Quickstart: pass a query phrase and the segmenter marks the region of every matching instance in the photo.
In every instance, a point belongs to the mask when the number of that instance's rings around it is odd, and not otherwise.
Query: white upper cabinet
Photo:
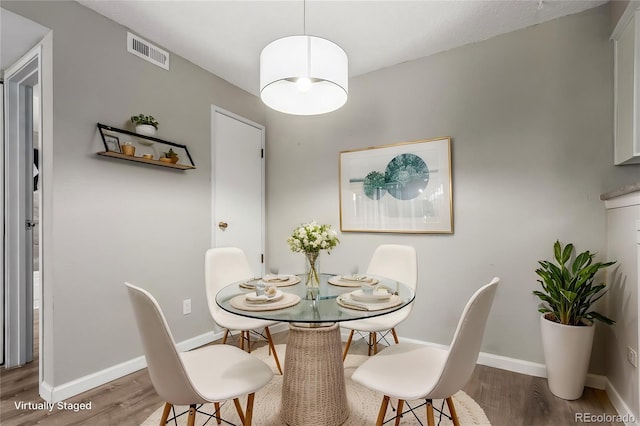
[[[614,134],[614,160],[616,165],[640,163],[640,11],[630,4],[620,20],[613,33],[615,56],[614,79],[615,101]]]

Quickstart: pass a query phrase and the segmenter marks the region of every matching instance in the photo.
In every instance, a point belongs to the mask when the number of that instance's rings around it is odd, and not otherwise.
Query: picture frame
[[[453,199],[451,153],[451,136],[438,138],[421,140],[343,151],[339,155],[340,209],[340,227],[342,232],[422,233],[453,234]]]
[[[105,134],[103,138],[104,140],[105,149],[108,151],[114,152],[121,153],[121,148],[120,144],[119,139],[117,136]]]

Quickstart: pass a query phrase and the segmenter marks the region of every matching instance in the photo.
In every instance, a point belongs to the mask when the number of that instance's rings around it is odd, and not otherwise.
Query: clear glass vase
[[[319,260],[319,252],[310,252],[305,254],[306,258],[305,281],[306,289],[318,289],[319,285],[319,272],[318,274],[319,266],[318,267]]]

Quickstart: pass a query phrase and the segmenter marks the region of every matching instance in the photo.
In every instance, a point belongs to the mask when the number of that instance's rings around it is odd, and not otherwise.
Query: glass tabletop
[[[277,288],[284,293],[291,293],[300,297],[300,302],[293,306],[281,309],[260,311],[249,311],[236,308],[231,303],[231,299],[237,296],[254,292],[254,290],[244,288],[239,285],[244,284],[247,280],[230,284],[219,291],[216,296],[216,302],[224,310],[239,315],[253,318],[286,322],[307,323],[329,323],[374,317],[396,311],[413,302],[415,295],[414,291],[408,286],[397,281],[381,277],[370,276],[378,281],[373,288],[384,286],[393,293],[397,293],[402,302],[390,309],[378,310],[361,310],[345,308],[337,303],[338,296],[360,290],[360,286],[354,287],[344,287],[329,283],[329,279],[338,276],[331,274],[320,274],[320,284],[317,297],[314,301],[307,294],[307,289],[304,283],[304,276],[300,275],[301,282],[291,286]]]

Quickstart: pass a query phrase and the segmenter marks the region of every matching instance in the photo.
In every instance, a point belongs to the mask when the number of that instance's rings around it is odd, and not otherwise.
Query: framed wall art
[[[340,152],[339,164],[340,182],[340,217],[341,231],[346,232],[432,233],[453,233],[452,179],[451,158],[451,137],[442,137],[434,139],[414,141]]]
[[[107,150],[108,151],[110,151],[120,153],[121,151],[120,143],[119,142],[119,138],[113,135],[104,135],[104,143]]]

